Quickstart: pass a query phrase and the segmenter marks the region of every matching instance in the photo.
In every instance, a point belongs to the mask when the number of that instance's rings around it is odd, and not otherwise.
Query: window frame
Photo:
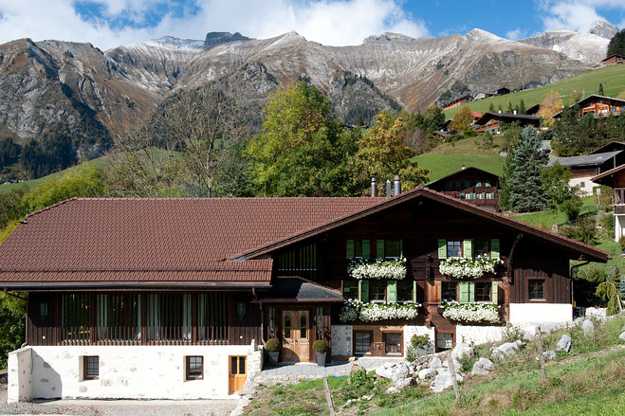
[[[204,356],[200,355],[189,355],[185,357],[185,381],[193,381],[204,380]],[[195,358],[196,361],[198,358],[200,363],[199,368],[199,375],[196,362],[196,368],[192,369],[192,362]]]
[[[396,285],[397,285],[396,289],[397,297],[396,299],[397,303],[414,303],[416,298],[415,287],[415,281],[411,278],[406,277],[406,278],[397,281]],[[399,293],[405,293],[401,290],[408,288],[409,287],[410,296],[409,299],[402,299]]]
[[[464,245],[463,240],[446,240],[446,248],[447,258],[454,257],[463,257],[464,253]],[[450,251],[450,243],[458,243],[459,253],[459,255],[452,255]]]
[[[358,280],[352,279],[344,279],[343,281],[342,290],[342,294],[345,299],[359,299],[359,284]],[[348,295],[353,289],[355,292],[355,296],[348,296]],[[348,285],[345,284],[348,283]]]
[[[388,282],[383,279],[369,279],[368,296],[369,294],[368,301],[371,303],[387,303],[388,299]],[[383,287],[383,299],[374,299],[375,288]]]
[[[546,279],[537,277],[535,278],[529,278],[527,281],[527,297],[528,301],[533,302],[546,302]],[[540,298],[535,298],[531,296],[531,284],[535,283],[537,282],[541,282],[542,284],[542,297]]]
[[[382,332],[382,339],[384,343],[384,349],[385,355],[396,356],[403,356],[403,332],[395,331]],[[387,343],[387,336],[394,336],[398,336],[399,341],[398,345],[399,351],[393,352],[388,352],[388,345],[396,345]]]
[[[85,355],[81,357],[82,361],[82,381],[96,380],[100,379],[99,378],[99,367],[100,369],[99,360],[99,355]],[[95,368],[95,374],[91,371],[89,371],[93,369],[92,362],[90,364],[90,360],[95,360],[96,367]]]
[[[403,241],[400,239],[385,239],[384,242],[384,259],[396,259],[394,260],[400,259],[403,255]],[[390,248],[390,244],[388,243],[394,243],[398,244],[399,252],[397,256],[387,254],[391,251]]]
[[[373,331],[369,330],[354,330],[353,333],[353,352],[354,356],[362,356],[371,355],[372,351],[373,341],[374,337],[373,336]],[[369,347],[367,351],[368,352],[360,353],[362,352],[357,352],[357,335],[359,335],[360,334],[367,334],[369,337]]]
[[[459,297],[458,292],[458,286],[457,282],[453,281],[441,281],[441,298],[440,296],[441,301],[453,301],[458,302]],[[454,299],[446,299],[444,295],[445,291],[443,289],[443,285],[453,285],[455,294]]]
[[[474,282],[474,301],[477,303],[492,303],[492,288],[493,282]],[[487,294],[486,300],[480,300],[478,295],[481,294],[483,295],[484,293]]]

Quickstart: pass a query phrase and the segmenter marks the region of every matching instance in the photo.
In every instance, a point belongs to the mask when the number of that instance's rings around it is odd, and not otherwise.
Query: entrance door
[[[246,356],[230,356],[229,369],[229,394],[238,393],[243,388],[245,384],[247,379],[246,362]]]
[[[282,348],[282,361],[287,362],[306,362],[310,361],[310,328],[309,311],[305,310],[300,310],[296,311],[282,311],[282,318],[283,339]]]

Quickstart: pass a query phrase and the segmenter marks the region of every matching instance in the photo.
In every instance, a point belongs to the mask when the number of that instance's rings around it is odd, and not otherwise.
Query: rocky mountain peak
[[[369,43],[384,42],[410,41],[414,41],[415,39],[409,36],[398,33],[392,32],[384,32],[384,33],[377,35],[370,36],[365,39],[363,43],[365,44]]]
[[[152,45],[173,49],[199,49],[204,46],[204,42],[200,40],[186,39],[182,39],[171,36],[165,36],[160,38],[149,41]]]
[[[606,21],[600,20],[595,22],[589,32],[589,33],[608,39],[610,39],[620,30],[615,26]]]
[[[476,42],[501,41],[505,41],[506,40],[492,33],[479,28],[475,28],[465,34],[468,40]]]
[[[244,36],[238,32],[233,33],[227,32],[209,32],[206,36],[203,45],[203,47],[208,49],[222,44],[238,41],[242,41],[251,40],[251,38]]]

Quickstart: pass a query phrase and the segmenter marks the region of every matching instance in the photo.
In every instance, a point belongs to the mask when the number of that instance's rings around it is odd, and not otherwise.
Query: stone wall
[[[30,347],[32,363],[30,397],[24,394],[19,400],[38,399],[69,398],[104,399],[217,399],[229,397],[228,385],[229,357],[234,355],[247,357],[247,367],[248,379],[261,370],[262,362],[262,352],[251,345],[245,346],[42,346]],[[185,356],[198,355],[204,357],[204,380],[185,381]],[[82,373],[82,356],[93,355],[99,356],[99,377],[95,380],[84,380]],[[25,359],[16,366],[19,375],[28,368],[28,360]],[[11,373],[9,384],[13,383],[14,375]],[[14,356],[13,363],[18,357]]]
[[[456,342],[459,343],[461,342],[468,345],[473,344],[477,345],[482,344],[501,341],[506,327],[498,326],[472,326],[456,325]]]
[[[426,335],[430,338],[432,346],[434,346],[435,340],[435,331],[434,327],[429,328],[425,326],[415,326],[407,325],[403,327],[404,357],[406,355],[410,341],[413,335]]]
[[[353,353],[353,329],[352,325],[332,325],[331,330],[331,352],[333,356],[351,356]]]
[[[572,322],[573,318],[573,309],[571,304],[547,303],[540,303],[511,303],[509,306],[509,323],[515,326],[523,327],[533,325],[540,325],[548,328],[552,324],[560,324]]]
[[[29,401],[32,397],[32,382],[31,378],[32,368],[32,352],[30,347],[25,347],[9,353],[8,358],[8,381],[7,402],[12,403],[23,401]]]

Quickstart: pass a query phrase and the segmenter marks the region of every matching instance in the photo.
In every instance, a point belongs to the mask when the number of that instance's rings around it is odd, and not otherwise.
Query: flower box
[[[495,324],[500,323],[499,306],[491,303],[477,303],[473,302],[469,303],[461,303],[453,301],[451,302],[445,302],[441,304],[442,316],[449,320],[464,323],[481,324],[488,323]]]
[[[406,258],[401,258],[396,260],[378,260],[372,263],[362,260],[356,260],[351,263],[348,270],[348,274],[355,279],[379,279],[400,280],[405,278],[406,274]]]
[[[493,259],[486,255],[479,255],[475,258],[453,257],[441,260],[439,266],[439,270],[442,275],[457,279],[477,279],[486,274],[494,274],[496,271],[496,267],[503,262],[498,259]]]
[[[344,305],[340,313],[339,317],[342,322],[353,322],[357,321],[364,322],[372,322],[392,320],[411,320],[417,318],[419,314],[419,309],[422,305],[413,303],[409,304],[399,304],[393,303],[389,304],[365,303],[358,300],[347,300]]]

